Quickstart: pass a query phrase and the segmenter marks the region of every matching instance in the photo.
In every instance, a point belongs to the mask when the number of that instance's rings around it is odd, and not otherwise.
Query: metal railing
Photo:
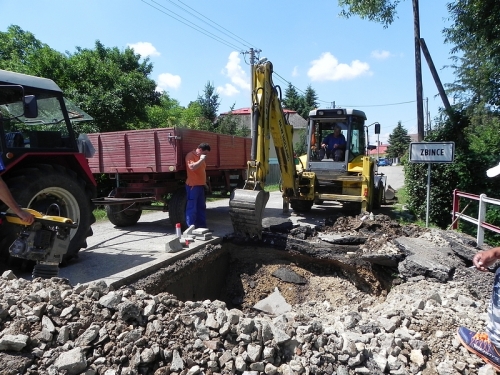
[[[484,229],[487,229],[496,233],[500,233],[500,227],[485,222],[486,210],[486,205],[489,204],[500,206],[500,200],[492,198],[488,198],[485,194],[478,195],[462,192],[455,189],[453,193],[452,228],[453,229],[458,229],[458,220],[461,219],[469,222],[477,226],[477,238],[476,236],[477,246],[482,246],[484,242]],[[463,213],[471,203],[469,202],[461,212],[459,207],[460,199],[458,198],[465,198],[479,202],[479,206],[477,218],[474,218]]]

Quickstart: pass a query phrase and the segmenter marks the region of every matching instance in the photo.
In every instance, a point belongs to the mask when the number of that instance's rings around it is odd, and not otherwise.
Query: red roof
[[[388,144],[382,144],[382,143],[378,146],[378,150],[376,147],[374,150],[368,150],[370,156],[372,156],[383,155],[387,153]]]

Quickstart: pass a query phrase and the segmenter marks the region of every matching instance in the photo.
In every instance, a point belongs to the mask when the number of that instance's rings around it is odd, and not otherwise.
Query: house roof
[[[387,153],[388,144],[383,144],[381,143],[378,147],[373,150],[368,150],[368,154],[371,156],[383,155]]]

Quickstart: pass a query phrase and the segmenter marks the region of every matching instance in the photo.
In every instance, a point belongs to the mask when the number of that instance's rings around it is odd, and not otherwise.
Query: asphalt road
[[[88,238],[88,248],[80,251],[79,258],[60,268],[59,276],[69,279],[72,285],[99,280],[103,280],[109,285],[119,287],[138,274],[146,274],[200,249],[210,243],[220,243],[224,236],[233,232],[232,226],[229,215],[229,203],[228,199],[207,203],[207,222],[209,227],[213,229],[213,239],[208,241],[197,240],[188,247],[176,253],[166,253],[166,244],[175,233],[167,213],[161,212],[145,212],[135,226],[122,228],[116,227],[108,221],[97,222],[93,226],[94,235]],[[283,213],[283,206],[280,192],[272,192],[264,213],[264,218],[277,218],[288,219],[297,224],[314,226],[323,224],[325,218],[333,214],[340,207],[331,201],[319,206],[314,206],[306,215],[299,215],[293,212]],[[404,178],[402,166],[386,166],[379,168],[379,173],[384,173],[387,177],[387,184],[397,190],[404,185]],[[31,275],[27,274],[19,276],[29,279]]]

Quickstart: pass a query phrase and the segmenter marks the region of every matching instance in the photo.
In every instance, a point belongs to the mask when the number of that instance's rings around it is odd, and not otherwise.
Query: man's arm
[[[0,176],[0,200],[6,204],[12,211],[24,221],[29,224],[33,223],[34,219],[33,215],[21,209],[15,200],[6,184]]]
[[[202,158],[201,158],[197,161],[191,158],[187,160],[187,165],[190,170],[196,170],[200,168],[205,162],[205,157],[204,157]],[[204,156],[206,155],[201,155]]]

